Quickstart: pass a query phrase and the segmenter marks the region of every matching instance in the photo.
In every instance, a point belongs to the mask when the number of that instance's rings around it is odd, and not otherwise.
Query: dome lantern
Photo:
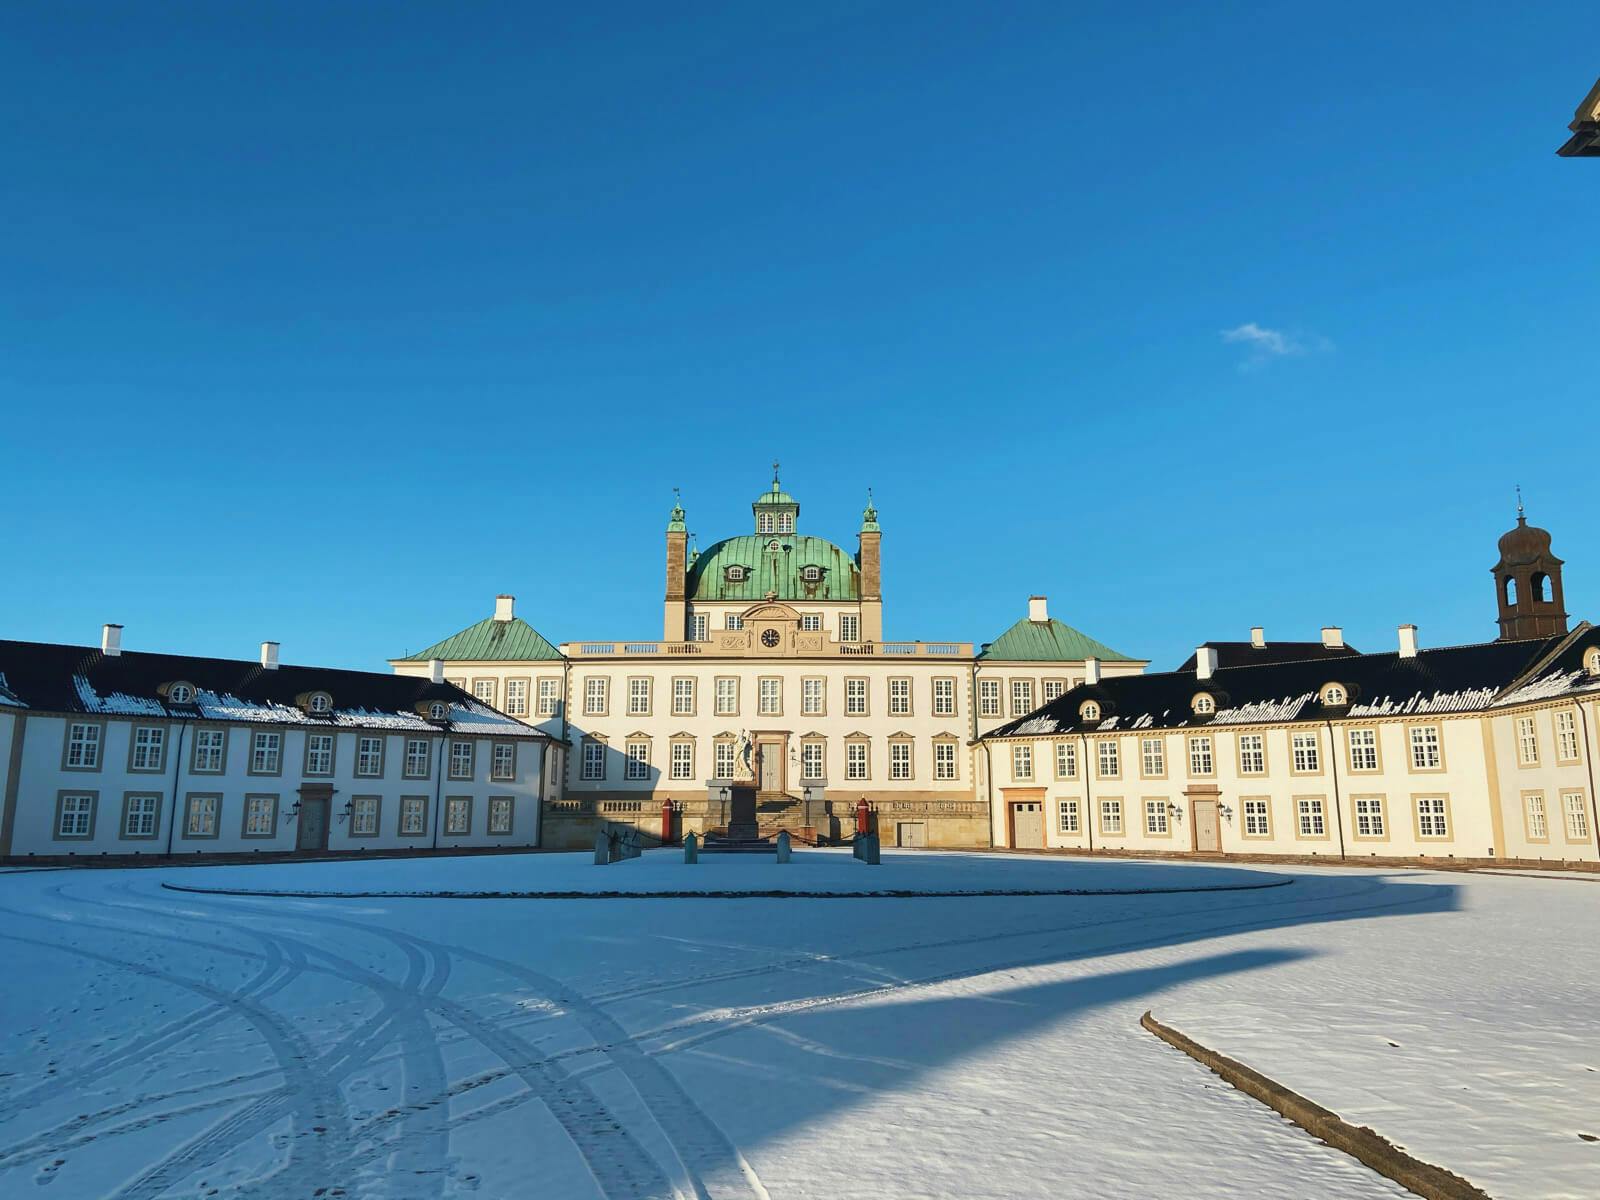
[[[795,534],[799,507],[798,502],[782,489],[779,477],[779,463],[775,460],[773,464],[773,478],[770,488],[758,496],[752,505],[755,522],[755,531],[758,535]]]

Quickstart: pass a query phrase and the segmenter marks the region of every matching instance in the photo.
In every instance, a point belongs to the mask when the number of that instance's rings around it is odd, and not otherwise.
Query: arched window
[[[1504,596],[1506,606],[1513,607],[1518,603],[1517,592],[1516,578],[1508,576],[1504,581]]]
[[[1551,598],[1550,592],[1549,579],[1547,575],[1543,573],[1534,574],[1530,581],[1531,598],[1536,601],[1546,603],[1550,602]]]
[[[429,705],[429,718],[433,720],[444,720],[446,713],[446,706],[441,702],[435,701]]]
[[[1342,685],[1335,683],[1329,683],[1324,687],[1321,698],[1323,704],[1330,707],[1345,705],[1348,701],[1348,695],[1346,690]]]
[[[1584,655],[1584,663],[1586,671],[1593,676],[1600,676],[1600,645],[1588,649]]]
[[[1096,701],[1090,700],[1084,702],[1080,707],[1080,718],[1085,721],[1098,721],[1101,716],[1101,710],[1099,705]]]
[[[194,697],[194,689],[187,682],[176,682],[169,687],[167,697],[170,702],[176,704],[187,704],[192,702]]]
[[[309,698],[308,707],[310,712],[319,715],[326,715],[331,709],[331,697],[325,693],[315,693]]]
[[[1210,694],[1201,692],[1195,695],[1192,701],[1192,710],[1198,715],[1210,715],[1216,712],[1215,700]]]

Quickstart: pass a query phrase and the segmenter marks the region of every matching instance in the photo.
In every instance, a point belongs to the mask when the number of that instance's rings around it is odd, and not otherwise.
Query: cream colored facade
[[[774,482],[772,491],[756,500],[754,537],[727,540],[698,558],[689,554],[680,508],[667,530],[664,639],[565,641],[549,661],[450,660],[442,663],[443,677],[558,739],[546,823],[548,845],[587,845],[603,823],[631,824],[659,833],[666,801],[679,808],[675,832],[720,830],[728,821],[727,796],[747,739],[763,831],[785,826],[837,837],[854,833],[858,802],[867,800],[885,845],[990,846],[996,829],[976,737],[1010,719],[1016,702],[1032,706],[1096,668],[1090,661],[990,661],[967,640],[884,641],[876,511],[868,506],[856,555],[796,534],[798,507]],[[1082,636],[1049,618],[1043,597],[1034,597],[1024,624],[1076,639]],[[420,655],[390,662],[397,672],[421,675],[432,668]],[[1145,662],[1116,656],[1099,668],[1109,673],[1141,671]],[[746,569],[771,577],[765,596],[726,596],[755,586]],[[792,544],[811,556],[799,567],[784,560]],[[501,598],[496,617],[515,620],[509,597]],[[542,711],[537,700],[560,689],[558,700]]]
[[[1600,698],[1579,691],[1546,701],[1518,702],[1515,693],[1473,712],[1334,719],[1318,723],[1232,721],[1177,730],[1123,730],[993,738],[987,741],[1003,828],[998,845],[1031,842],[1032,826],[1016,824],[1023,805],[1043,804],[1043,846],[1086,850],[1330,857],[1598,862],[1594,748],[1600,744]]]

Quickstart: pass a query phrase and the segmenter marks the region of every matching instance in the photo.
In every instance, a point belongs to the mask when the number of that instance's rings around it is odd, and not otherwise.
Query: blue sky
[[[801,529],[852,546],[867,485],[882,509],[888,637],[991,640],[1044,591],[1054,613],[1118,648],[1171,667],[1204,638],[1308,636],[1334,622],[1362,649],[1389,648],[1398,622],[1417,622],[1425,645],[1494,637],[1491,565],[1521,482],[1532,520],[1553,530],[1574,617],[1600,614],[1594,446],[1600,164],[1553,156],[1597,71],[1588,4],[1404,6],[1022,4],[660,5],[64,4],[9,7],[0,20],[0,63],[11,99],[0,133],[0,474],[0,637],[90,643],[115,619],[129,647],[244,656],[272,637],[290,661],[372,667],[487,615],[499,590],[553,640],[659,634],[663,527],[678,485],[701,544],[745,530],[774,456],[802,506]]]

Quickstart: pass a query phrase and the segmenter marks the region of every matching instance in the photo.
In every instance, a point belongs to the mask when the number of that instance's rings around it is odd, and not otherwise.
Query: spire
[[[681,493],[679,488],[673,487],[675,503],[670,515],[666,532],[682,532],[686,531],[685,518],[685,511],[681,502]]]
[[[1516,485],[1517,505],[1517,517],[1519,526],[1526,524],[1525,513],[1520,484]]]
[[[863,514],[861,532],[881,532],[878,522],[878,512],[874,504],[872,488],[868,487],[867,492],[867,504]]]

